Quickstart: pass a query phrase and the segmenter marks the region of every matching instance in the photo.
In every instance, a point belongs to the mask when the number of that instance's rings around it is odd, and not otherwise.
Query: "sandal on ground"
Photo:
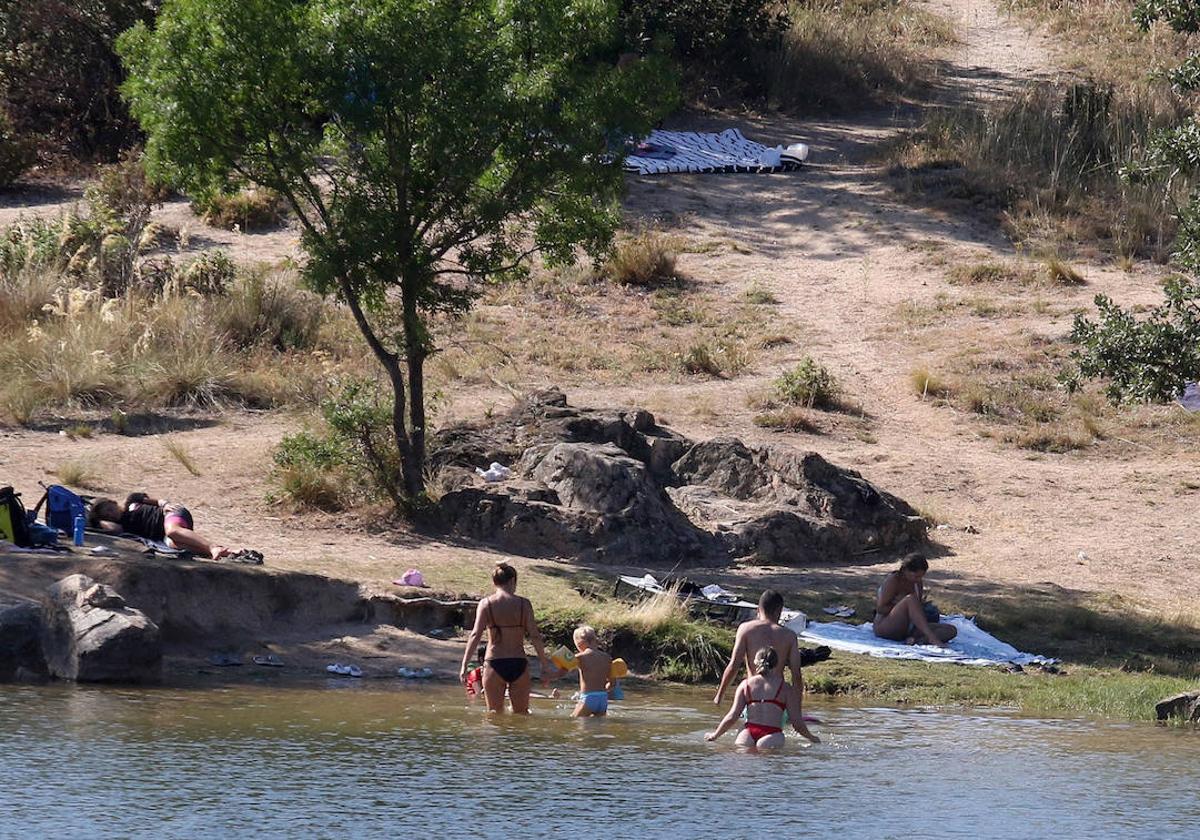
[[[252,658],[253,663],[260,666],[271,667],[283,667],[284,663],[276,656],[272,654],[270,655],[257,655]]]

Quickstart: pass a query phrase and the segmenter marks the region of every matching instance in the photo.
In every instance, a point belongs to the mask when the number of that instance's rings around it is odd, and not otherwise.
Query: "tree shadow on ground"
[[[149,411],[130,413],[115,413],[98,419],[86,419],[66,417],[58,417],[30,422],[25,427],[32,431],[53,433],[87,427],[94,431],[131,437],[137,437],[208,428],[218,425],[222,422],[219,416],[174,414]]]

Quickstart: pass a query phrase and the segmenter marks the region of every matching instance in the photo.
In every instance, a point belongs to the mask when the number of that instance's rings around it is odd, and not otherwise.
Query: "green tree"
[[[615,227],[622,179],[613,141],[644,132],[674,104],[675,86],[664,62],[651,58],[618,64],[617,3],[604,0],[166,0],[154,29],[138,25],[118,42],[131,76],[123,89],[147,137],[146,155],[151,172],[201,197],[250,183],[282,193],[301,223],[307,278],[315,289],[343,299],[392,386],[392,429],[400,457],[404,506],[422,499],[426,433],[425,360],[436,350],[429,317],[468,309],[483,283],[521,272],[536,252],[552,263],[570,262],[580,247],[594,258],[607,248]]]
[[[1084,377],[1105,378],[1107,395],[1114,402],[1164,402],[1179,395],[1187,383],[1200,378],[1200,284],[1194,278],[1200,274],[1200,194],[1194,193],[1178,213],[1179,224],[1174,244],[1173,262],[1193,278],[1173,278],[1165,284],[1165,300],[1139,320],[1132,311],[1123,309],[1104,295],[1096,296],[1099,320],[1076,316],[1071,338],[1079,346],[1071,354],[1075,367],[1064,372],[1062,380],[1074,390]],[[1183,175],[1194,177],[1200,170],[1200,123],[1193,115],[1181,124],[1155,133],[1142,160],[1126,169],[1123,175],[1132,180],[1155,178],[1169,182]],[[1133,19],[1145,30],[1160,20],[1179,33],[1200,33],[1200,0],[1142,0],[1134,6]],[[1178,91],[1200,90],[1200,53],[1195,53],[1166,75]]]

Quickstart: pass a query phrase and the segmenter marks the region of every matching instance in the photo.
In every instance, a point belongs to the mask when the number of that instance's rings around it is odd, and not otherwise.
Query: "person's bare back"
[[[580,676],[580,692],[601,691],[606,691],[612,664],[612,657],[608,654],[594,648],[589,648],[578,653],[576,659]]]

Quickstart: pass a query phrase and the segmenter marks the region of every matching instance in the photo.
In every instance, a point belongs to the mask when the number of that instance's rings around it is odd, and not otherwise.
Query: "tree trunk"
[[[405,282],[402,302],[405,338],[405,351],[408,374],[409,397],[408,404],[409,415],[408,434],[409,451],[406,458],[402,450],[402,464],[405,492],[410,502],[415,501],[423,495],[425,488],[424,473],[425,461],[426,417],[424,401],[424,377],[423,366],[427,353],[425,342],[424,327],[417,313],[415,292]]]

